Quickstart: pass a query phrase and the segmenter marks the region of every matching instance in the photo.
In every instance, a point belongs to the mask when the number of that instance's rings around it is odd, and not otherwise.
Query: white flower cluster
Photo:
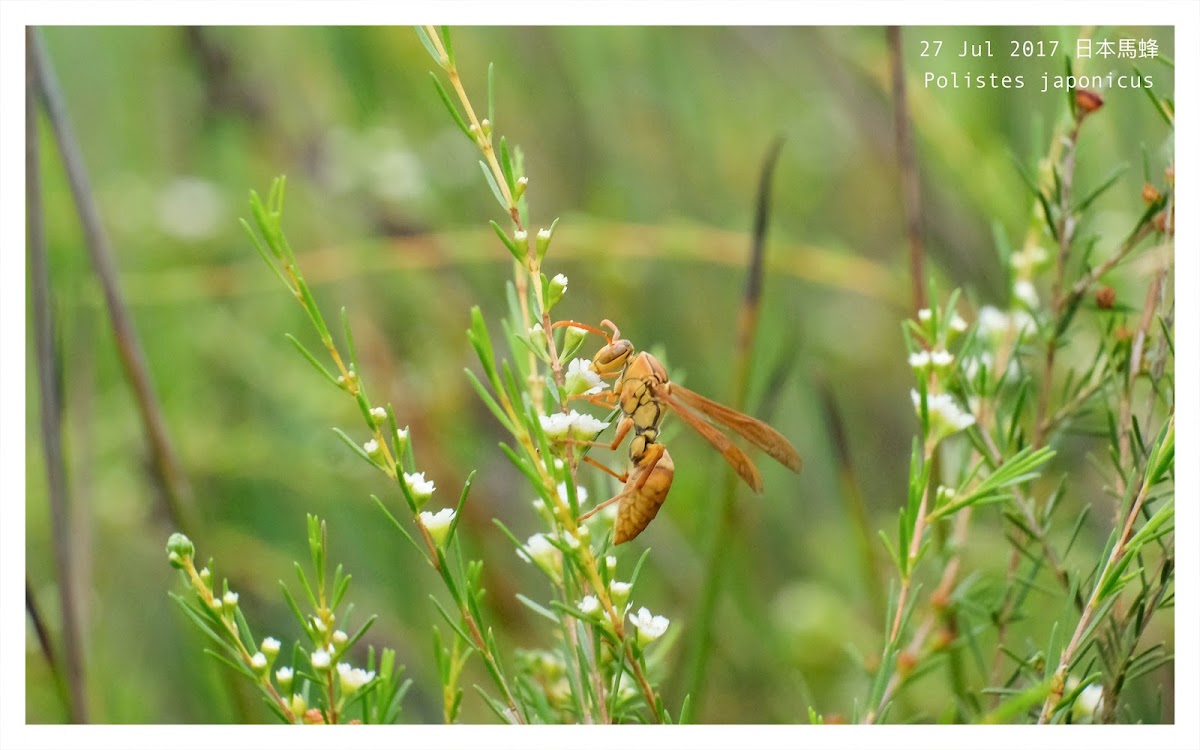
[[[566,414],[558,412],[540,417],[540,422],[543,430],[551,440],[564,440],[571,438],[578,440],[593,440],[598,433],[607,428],[609,424],[587,414],[580,414],[575,409]]]

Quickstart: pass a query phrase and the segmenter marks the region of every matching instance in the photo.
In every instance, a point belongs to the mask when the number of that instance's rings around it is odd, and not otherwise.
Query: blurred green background
[[[319,379],[282,336],[287,331],[319,349],[304,314],[257,257],[239,225],[248,191],[288,174],[287,231],[328,319],[346,305],[371,393],[411,426],[419,463],[447,496],[478,469],[465,527],[469,549],[486,559],[492,620],[506,649],[546,644],[546,624],[516,603],[516,591],[546,600],[545,585],[490,522],[497,517],[522,538],[537,530],[530,491],[497,448],[502,433],[461,372],[477,364],[464,334],[473,304],[497,327],[511,263],[485,222],[503,219],[475,164],[478,155],[452,124],[428,79],[431,61],[410,28],[60,28],[44,29],[171,433],[196,496],[198,554],[229,579],[256,631],[291,642],[298,635],[276,581],[294,582],[291,560],[306,560],[304,513],[329,520],[331,553],[354,577],[349,600],[381,617],[366,641],[396,648],[415,683],[403,709],[405,721],[439,722],[441,698],[429,640],[439,582],[368,501],[370,492],[400,504],[392,486],[348,452],[329,428],[363,432],[354,405]],[[847,716],[868,690],[862,661],[878,658],[881,625],[843,491],[817,385],[832,382],[873,529],[894,531],[915,425],[899,322],[910,306],[885,35],[880,28],[462,28],[454,34],[459,66],[477,106],[485,102],[487,63],[496,63],[496,128],[525,151],[534,228],[562,216],[546,270],[571,278],[557,316],[593,322],[610,317],[635,344],[663,355],[673,377],[720,401],[731,397],[731,354],[760,164],[773,137],[787,137],[774,181],[763,308],[747,407],[789,436],[806,459],[799,478],[760,456],[767,494],[742,493],[717,617],[702,722],[806,722],[808,708]],[[213,722],[269,719],[249,690],[231,697],[197,634],[165,594],[181,586],[164,558],[168,521],[49,129],[41,131],[53,303],[58,317],[68,461],[84,598],[89,709],[100,722]],[[1062,72],[1060,59],[1011,59],[1006,39],[1060,40],[1072,50],[1077,28],[904,29],[905,57],[922,193],[928,267],[944,292],[961,285],[974,303],[1005,303],[1005,279],[993,249],[993,221],[1019,243],[1031,204],[1012,158],[1033,165],[1065,107],[1065,95],[1041,92],[1041,74]],[[659,519],[621,555],[623,569],[652,547],[638,600],[687,632],[703,573],[701,519],[716,510],[726,468],[702,440],[671,427],[677,482]],[[1078,185],[1095,185],[1120,161],[1135,164],[1094,212],[1097,232],[1124,232],[1141,212],[1142,154],[1163,165],[1171,134],[1141,91],[1113,89],[1081,140]],[[26,561],[34,595],[57,636],[58,614],[31,342],[27,350]],[[984,586],[1000,581],[1010,558],[999,513],[979,513],[966,561]],[[27,639],[27,721],[58,722],[66,717],[31,629]],[[1171,721],[1171,669],[1131,686],[1125,698],[1143,721]],[[1024,74],[1024,90],[925,89],[925,72]],[[948,693],[937,670],[901,695],[902,714],[937,718]],[[1100,445],[1081,435],[1055,466],[1104,503],[1088,453]],[[1069,562],[1085,566],[1103,548],[1111,513],[1096,512]],[[1171,29],[1100,29],[1095,36],[1153,38],[1172,56]],[[683,683],[680,642],[660,683],[674,707]],[[1160,94],[1174,95],[1171,68],[1142,59]],[[1139,300],[1146,279],[1134,268],[1115,281],[1121,295]],[[995,58],[963,61],[958,48],[993,39]],[[467,690],[465,720],[491,720],[478,697]],[[1035,593],[1030,606],[1066,616],[1063,601]],[[922,60],[918,41],[945,39],[942,57]],[[1130,61],[1091,61],[1087,72],[1130,71]],[[1147,639],[1173,641],[1170,612]],[[609,490],[601,475],[584,473],[595,498]],[[1027,624],[1035,649],[1046,623]],[[467,684],[487,681],[475,660]]]

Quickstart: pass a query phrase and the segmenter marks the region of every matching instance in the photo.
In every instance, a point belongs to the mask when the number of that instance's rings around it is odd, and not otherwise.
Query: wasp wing
[[[761,421],[716,402],[684,387],[672,383],[667,386],[670,396],[729,428],[794,472],[799,472],[803,461],[798,453],[786,438],[773,428]]]
[[[697,416],[682,403],[673,399],[668,395],[665,400],[674,407],[674,412],[687,424],[714,447],[737,472],[742,479],[756,492],[762,493],[762,479],[757,469],[747,456],[729,438],[703,419]]]

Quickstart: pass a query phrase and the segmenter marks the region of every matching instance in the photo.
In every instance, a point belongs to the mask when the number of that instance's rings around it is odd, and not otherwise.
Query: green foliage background
[[[499,215],[468,145],[448,119],[427,77],[432,64],[410,28],[63,28],[45,30],[173,438],[196,493],[199,558],[214,557],[259,633],[296,638],[276,580],[292,580],[291,560],[305,558],[304,513],[329,519],[331,556],[355,576],[349,599],[381,617],[367,640],[396,648],[415,683],[403,711],[407,721],[438,722],[441,701],[429,643],[436,579],[383,523],[368,494],[399,500],[383,478],[352,457],[329,428],[359,425],[350,403],[322,383],[282,337],[289,331],[313,343],[307,320],[258,259],[236,221],[251,186],[263,192],[274,174],[289,174],[287,231],[327,314],[347,306],[370,389],[411,426],[422,465],[449,499],[471,469],[479,469],[463,528],[469,547],[486,560],[487,589],[503,647],[532,647],[544,639],[543,625],[513,598],[543,585],[489,520],[497,516],[519,535],[535,531],[528,490],[495,445],[503,436],[461,373],[474,359],[464,333],[474,303],[492,320],[503,314],[509,258],[485,224]],[[572,280],[558,315],[594,323],[611,317],[636,344],[662,354],[674,378],[719,400],[728,398],[734,334],[760,162],[776,133],[787,137],[775,179],[763,310],[747,407],[792,438],[807,462],[798,479],[762,457],[766,496],[742,492],[700,721],[806,722],[808,708],[847,716],[869,685],[861,663],[878,653],[884,619],[872,600],[815,385],[828,377],[841,408],[872,528],[891,528],[905,496],[909,444],[916,426],[899,320],[910,311],[884,33],[880,28],[521,28],[456,30],[455,47],[469,92],[483,101],[487,62],[496,62],[497,127],[525,150],[534,229],[561,215],[551,267]],[[86,598],[88,689],[92,718],[106,723],[268,720],[248,691],[234,696],[165,592],[178,584],[162,553],[169,532],[131,396],[122,375],[49,130],[41,133],[50,258],[66,408],[67,450]],[[1041,73],[1060,74],[1062,59],[1011,60],[1006,39],[1059,39],[1071,50],[1078,29],[909,28],[904,35],[930,269],[978,303],[1004,301],[1005,277],[993,250],[992,222],[1017,239],[1027,225],[1031,201],[1011,157],[1032,166],[1066,104],[1062,92],[1041,93]],[[653,547],[640,598],[686,632],[701,583],[701,518],[715,511],[726,468],[703,442],[674,425],[667,436],[679,470],[661,517],[632,545]],[[1160,165],[1171,134],[1141,91],[1113,89],[1081,140],[1078,183],[1085,192],[1124,160],[1136,164],[1099,203],[1094,230],[1123,232],[1141,212],[1142,148]],[[31,342],[27,342],[26,564],[37,601],[57,623]],[[1097,507],[1068,564],[1090,566],[1103,548],[1113,510],[1089,453],[1102,443],[1079,433],[1054,462]],[[998,511],[980,513],[967,562],[1000,583],[1010,557]],[[27,721],[58,722],[64,714],[31,631],[27,639]],[[1172,721],[1172,672],[1169,666],[1125,691],[1125,698],[1142,721]],[[926,90],[922,71],[1026,75],[1024,90]],[[900,695],[906,713],[939,719],[948,693],[937,670]],[[1138,306],[1147,281],[1135,265],[1111,279],[1121,300]],[[1170,29],[1100,29],[1096,37],[1156,38],[1163,55],[1173,55]],[[963,62],[952,50],[991,38],[997,57]],[[1174,94],[1171,69],[1139,60],[1161,94]],[[1066,615],[1063,597],[1034,593],[1030,610]],[[918,39],[945,39],[943,57],[920,60]],[[1076,70],[1130,72],[1128,62],[1091,60]],[[662,681],[670,705],[679,705],[682,669]],[[1174,641],[1169,612],[1147,640]],[[469,690],[464,719],[490,720]],[[595,500],[611,490],[598,472],[588,480]],[[1029,638],[1044,638],[1045,623],[1032,622]]]

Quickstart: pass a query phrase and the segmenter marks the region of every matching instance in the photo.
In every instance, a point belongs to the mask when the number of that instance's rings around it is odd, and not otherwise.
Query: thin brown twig
[[[190,486],[174,450],[134,324],[119,284],[114,254],[104,231],[81,152],[67,113],[64,99],[42,40],[36,29],[30,29],[27,36],[29,49],[29,68],[55,137],[85,238],[85,246],[102,288],[118,354],[133,391],[152,454],[153,463],[163,488],[163,497],[168,515],[175,527],[186,533],[195,533]]]
[[[32,28],[26,28],[26,183],[28,254],[33,301],[33,326],[40,397],[39,413],[50,510],[57,584],[62,619],[65,679],[69,690],[67,713],[73,723],[87,723],[85,660],[82,629],[79,617],[69,491],[62,441],[62,418],[58,375],[60,368],[54,345],[54,319],[50,296],[50,282],[47,261],[37,123],[37,96],[38,76],[36,31]]]
[[[908,110],[901,30],[896,26],[889,26],[887,31],[892,77],[893,107],[898,163],[900,172],[901,192],[909,250],[909,271],[913,294],[912,299],[914,312],[928,306],[925,285],[923,241],[921,227],[920,187]]]

